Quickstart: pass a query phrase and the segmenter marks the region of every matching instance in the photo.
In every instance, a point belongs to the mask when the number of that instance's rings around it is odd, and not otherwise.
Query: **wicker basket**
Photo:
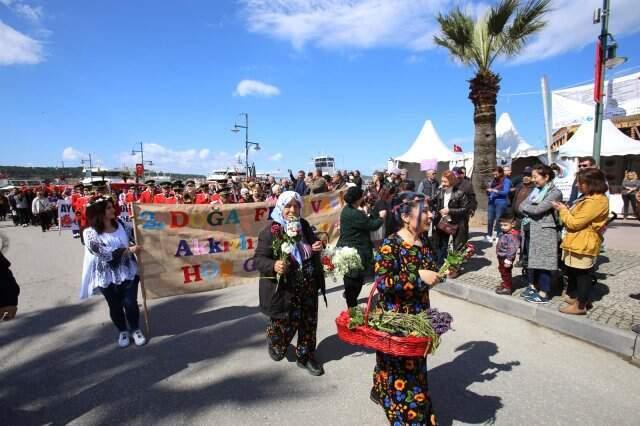
[[[429,337],[416,337],[410,336],[406,337],[396,336],[374,329],[368,326],[368,318],[371,306],[373,296],[378,286],[374,284],[369,295],[368,302],[364,314],[364,326],[360,326],[353,329],[349,329],[350,316],[348,311],[342,311],[335,321],[336,321],[338,336],[344,342],[354,345],[364,347],[395,356],[404,357],[424,357],[432,351],[432,339]]]

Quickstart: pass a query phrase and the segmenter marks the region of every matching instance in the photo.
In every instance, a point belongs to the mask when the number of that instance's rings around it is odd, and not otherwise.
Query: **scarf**
[[[529,201],[534,204],[538,204],[543,201],[547,194],[552,184],[548,183],[542,188],[537,187],[533,190],[528,198]],[[528,225],[531,221],[530,217],[525,216],[522,221],[522,225]]]
[[[303,199],[297,192],[291,191],[286,191],[279,196],[274,209],[271,215],[272,219],[283,227],[283,232],[286,232],[287,225],[290,221],[284,217],[284,208],[294,199],[302,209],[303,205]],[[302,235],[302,229],[299,229],[301,239],[294,247],[291,254],[296,260],[301,267],[304,260],[309,259],[313,254],[310,246],[304,242],[304,235]],[[300,220],[297,217],[296,220]]]

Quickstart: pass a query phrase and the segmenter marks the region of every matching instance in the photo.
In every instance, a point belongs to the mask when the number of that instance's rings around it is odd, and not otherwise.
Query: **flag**
[[[462,147],[458,145],[454,144],[453,147],[453,152],[458,152],[462,153],[463,151]]]

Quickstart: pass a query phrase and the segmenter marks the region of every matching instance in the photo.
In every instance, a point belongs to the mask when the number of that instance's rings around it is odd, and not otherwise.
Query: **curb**
[[[465,285],[454,279],[448,279],[434,288],[434,290],[443,294],[487,307],[494,310],[532,322],[536,324],[582,340],[628,358],[634,364],[640,366],[640,335],[633,332],[600,325],[584,317],[576,316],[568,316],[546,306],[528,303],[519,298],[500,296],[489,290]]]

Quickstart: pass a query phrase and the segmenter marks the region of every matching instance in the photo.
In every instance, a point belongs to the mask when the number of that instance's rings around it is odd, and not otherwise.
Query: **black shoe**
[[[628,296],[634,299],[639,300],[640,300],[640,293],[635,293],[637,294],[631,294]]]
[[[274,348],[272,346],[268,344],[268,351],[270,358],[277,362],[282,360],[285,357],[285,353],[280,354],[276,352]]]
[[[382,403],[374,393],[373,390],[370,393],[370,400],[376,404],[381,406],[383,405]]]
[[[512,295],[513,291],[511,289],[504,287],[500,287],[495,290],[496,295],[497,294],[502,295]]]
[[[304,363],[299,360],[297,362],[297,366],[301,368],[305,368],[311,375],[316,376],[320,376],[324,374],[324,370],[322,366],[315,361],[314,359],[310,358]]]

